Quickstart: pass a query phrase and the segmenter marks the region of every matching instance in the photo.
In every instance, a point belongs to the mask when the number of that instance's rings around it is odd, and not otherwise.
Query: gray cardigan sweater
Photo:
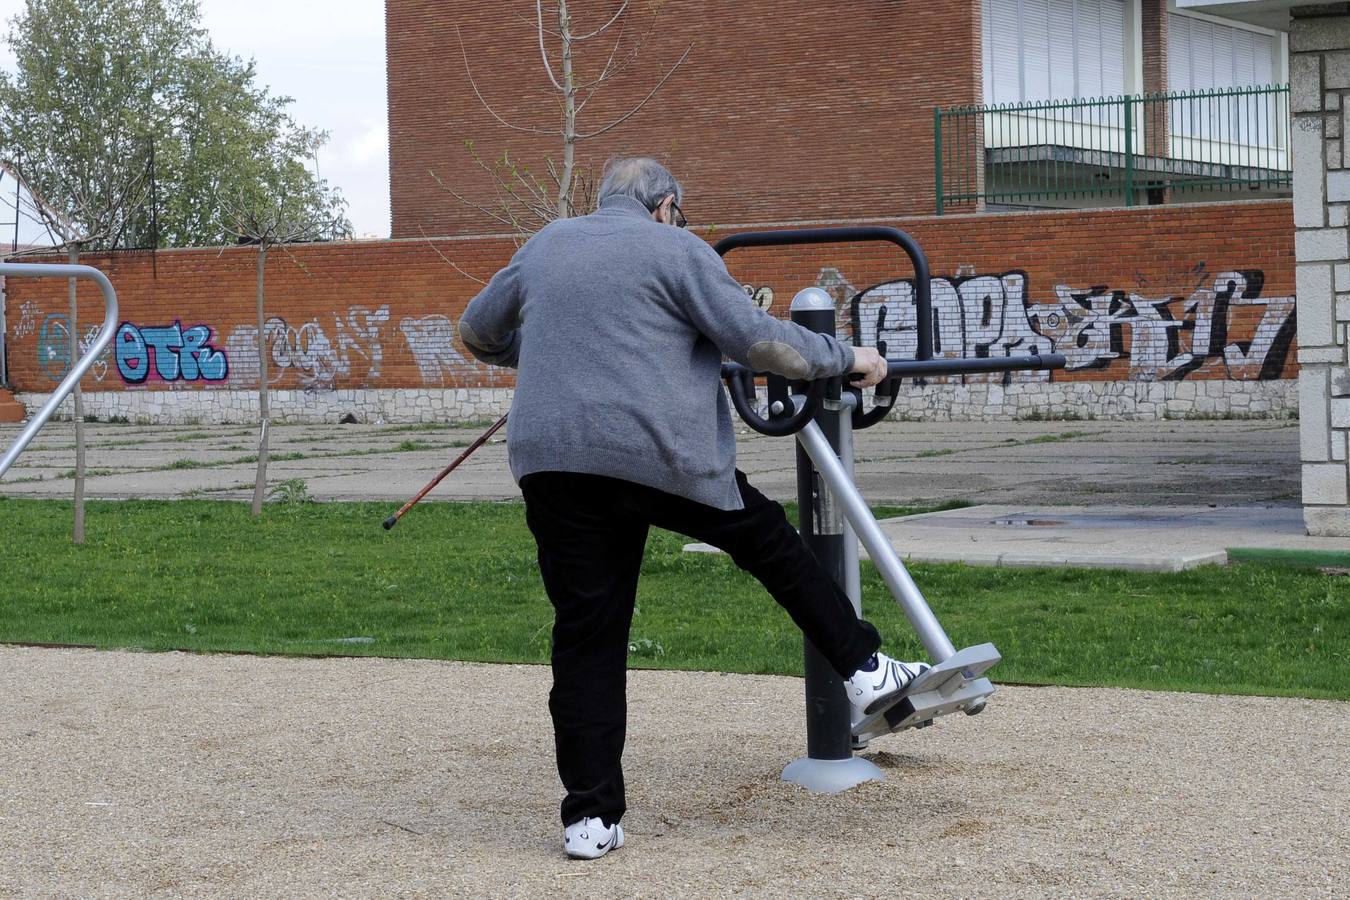
[[[514,479],[539,471],[590,473],[636,482],[722,509],[743,507],[734,477],[736,437],[719,374],[723,355],[753,368],[801,379],[840,375],[853,366],[852,348],[830,336],[817,334],[758,309],[709,245],[689,231],[655,222],[639,201],[611,196],[591,215],[553,222],[532,237],[469,304],[459,324],[460,338],[472,354],[488,364],[518,367],[517,387],[508,425],[508,454]]]

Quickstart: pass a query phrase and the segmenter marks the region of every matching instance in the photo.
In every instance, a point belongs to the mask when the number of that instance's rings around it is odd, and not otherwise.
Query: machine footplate
[[[996,690],[991,682],[981,675],[1002,659],[992,642],[963,649],[919,676],[890,706],[874,713],[853,724],[852,735],[856,741],[866,741],[887,733],[928,724],[936,717],[958,712],[973,714],[982,709],[984,700]]]

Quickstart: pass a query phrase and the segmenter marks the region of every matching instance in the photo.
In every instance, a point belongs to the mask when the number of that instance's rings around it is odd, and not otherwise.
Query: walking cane
[[[383,521],[384,530],[392,529],[402,517],[408,511],[421,500],[458,466],[489,439],[507,420],[507,415],[504,415],[470,445],[452,462],[442,470],[423,488],[410,500],[394,514]]]

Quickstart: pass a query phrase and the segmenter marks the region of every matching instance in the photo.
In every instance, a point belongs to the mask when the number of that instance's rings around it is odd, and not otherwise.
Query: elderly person
[[[550,700],[558,769],[566,794],[561,806],[565,853],[593,859],[623,845],[624,784],[621,763],[625,734],[628,636],[648,528],[656,525],[723,548],[737,565],[755,576],[844,679],[856,718],[890,700],[926,667],[880,655],[876,628],[857,617],[847,597],[811,554],[778,505],[765,497],[735,467],[735,437],[719,374],[723,355],[758,370],[806,380],[859,372],[865,387],[884,379],[887,363],[873,348],[855,347],[771,316],[754,305],[709,245],[684,228],[681,186],[663,166],[649,158],[612,161],[601,184],[597,212],[553,222],[534,235],[468,305],[458,329],[466,348],[485,363],[519,368],[508,433],[510,468],[522,491],[543,581],[555,611]]]

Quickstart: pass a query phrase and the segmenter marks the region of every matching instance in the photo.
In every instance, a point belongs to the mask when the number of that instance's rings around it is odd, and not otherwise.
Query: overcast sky
[[[388,237],[390,230],[383,0],[200,0],[204,25],[217,46],[239,56],[256,59],[258,80],[274,93],[294,97],[290,112],[300,124],[329,131],[332,139],[319,153],[319,174],[338,186],[349,203],[349,215],[358,237]],[[8,23],[24,6],[22,0],[0,0],[0,18],[6,23],[1,33],[8,34]],[[0,66],[12,70],[13,56],[0,44]]]

